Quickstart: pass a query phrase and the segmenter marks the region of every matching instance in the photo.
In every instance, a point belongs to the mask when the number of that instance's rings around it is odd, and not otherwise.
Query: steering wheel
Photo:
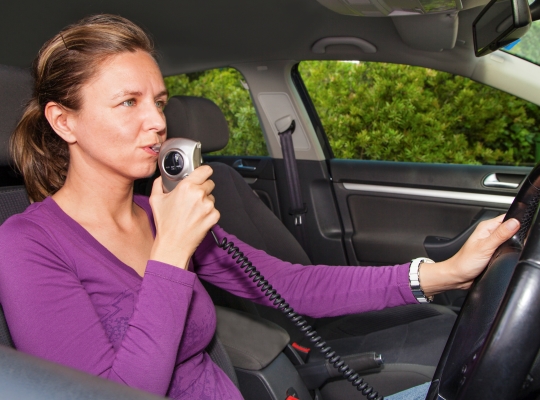
[[[521,223],[520,231],[497,249],[484,271],[475,281],[460,312],[437,368],[427,396],[428,400],[444,399],[448,400],[463,399],[516,399],[523,387],[540,348],[540,220],[537,216],[540,197],[540,163],[530,173],[504,219],[515,218]]]

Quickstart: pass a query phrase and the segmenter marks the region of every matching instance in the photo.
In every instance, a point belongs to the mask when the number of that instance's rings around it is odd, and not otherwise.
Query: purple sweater
[[[193,256],[187,271],[170,265],[150,260],[143,278],[118,259],[61,209],[50,197],[41,202],[32,204],[24,213],[12,217],[0,227],[0,298],[15,345],[19,350],[146,391],[179,399],[242,399],[241,394],[228,378],[211,360],[204,350],[214,335],[216,324],[215,309],[199,278],[240,296],[268,306],[269,301],[242,272],[228,254],[216,246],[209,233]],[[297,311],[313,317],[333,316],[379,309],[416,302],[409,287],[408,264],[392,267],[356,267],[302,266],[281,261],[251,247],[216,226],[212,229],[220,239],[225,236],[234,241],[260,271]],[[135,195],[134,201],[146,211],[155,235],[152,213],[147,198]]]

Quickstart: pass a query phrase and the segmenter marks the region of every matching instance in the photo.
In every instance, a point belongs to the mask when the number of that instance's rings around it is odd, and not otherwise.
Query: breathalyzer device
[[[158,164],[162,178],[163,188],[165,192],[169,192],[173,190],[180,181],[186,177],[195,169],[199,167],[202,163],[201,144],[200,142],[184,138],[171,138],[162,143],[159,150]]]

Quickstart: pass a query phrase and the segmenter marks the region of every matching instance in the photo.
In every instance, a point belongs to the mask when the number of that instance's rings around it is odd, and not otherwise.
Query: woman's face
[[[113,56],[102,64],[96,76],[81,89],[82,107],[72,117],[72,131],[76,140],[70,147],[70,168],[82,169],[85,174],[87,167],[107,177],[111,174],[131,180],[149,176],[155,171],[157,155],[150,147],[165,140],[166,136],[166,124],[163,109],[167,100],[167,92],[160,70],[152,57],[145,52],[138,51],[133,53],[128,52]]]

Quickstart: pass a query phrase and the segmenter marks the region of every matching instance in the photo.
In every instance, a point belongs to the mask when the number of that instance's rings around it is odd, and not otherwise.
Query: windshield
[[[528,32],[520,39],[502,49],[502,50],[534,63],[540,66],[540,21],[534,21],[532,24]]]

